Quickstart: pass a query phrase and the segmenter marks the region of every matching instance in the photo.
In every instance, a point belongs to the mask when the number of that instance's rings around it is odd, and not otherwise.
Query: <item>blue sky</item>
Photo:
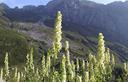
[[[11,7],[15,7],[16,6],[21,7],[25,5],[42,5],[43,3],[43,5],[47,4],[50,0],[0,0],[0,3],[3,2],[10,6]],[[99,3],[104,3],[105,4],[115,1],[122,1],[120,0],[91,0]],[[123,1],[125,0],[121,0]]]
[[[90,1],[95,1],[96,2],[105,4],[110,3],[116,1],[126,1],[124,0],[92,0]]]
[[[21,7],[25,5],[37,5],[35,6],[39,5],[43,5],[41,4],[45,5],[46,4],[51,0],[0,0],[0,4],[2,2],[6,3],[9,7],[15,7],[16,6]]]

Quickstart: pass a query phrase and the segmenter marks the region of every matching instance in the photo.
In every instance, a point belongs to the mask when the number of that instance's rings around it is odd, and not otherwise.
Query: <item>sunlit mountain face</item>
[[[100,32],[102,32],[106,38],[106,40],[112,41],[113,42],[117,42],[126,46],[127,46],[127,38],[128,40],[127,33],[127,24],[128,17],[126,12],[128,12],[127,8],[128,8],[127,3],[128,5],[128,2],[122,2],[120,1],[111,3],[106,5],[97,3],[96,2],[80,0],[67,0],[69,1],[63,0],[52,0],[54,1],[50,1],[47,5],[43,5],[37,6],[31,5],[25,6],[22,8],[14,7],[16,8],[10,8],[5,4],[0,4],[6,9],[4,9],[6,13],[3,15],[12,21],[23,22],[28,22],[45,24],[46,26],[53,27],[54,25],[54,19],[57,11],[61,11],[63,15],[63,29],[69,31],[77,32],[84,36],[96,36]],[[122,50],[117,53],[122,53],[122,52],[127,50],[127,48],[126,48]],[[123,52],[124,56],[128,53],[127,52]],[[115,49],[115,48],[116,47],[112,48]]]
[[[49,2],[53,0],[42,0],[44,1],[40,0],[36,1],[37,0],[21,0],[23,1],[19,0],[12,0],[14,1],[10,0],[1,0],[0,3],[4,3],[8,5],[8,6],[12,8],[16,7],[16,6],[21,8],[26,5],[37,5],[35,6],[41,5],[45,5]],[[108,4],[116,1],[120,1],[125,2],[125,0],[89,0],[89,1],[93,1],[97,3],[106,4]],[[88,0],[78,0],[81,1],[86,1]]]
[[[82,25],[82,29],[85,29],[83,30],[82,31],[80,27],[79,29],[81,34],[86,34],[86,29],[96,30],[95,33],[101,32],[102,31],[105,35],[106,37],[111,39],[112,40],[121,42],[122,39],[122,42],[127,44],[127,40],[126,39],[128,39],[127,34],[126,36],[127,30],[127,21],[128,19],[126,11],[127,12],[128,5],[127,7],[127,2],[114,2],[107,5],[99,4],[95,3],[95,2],[80,0],[67,0],[69,1],[63,0],[55,0],[50,2],[45,6],[37,6],[39,7],[33,6],[25,6],[21,9],[9,9],[6,14],[8,17],[9,18],[14,21],[16,20],[23,21],[32,21],[36,22],[44,20],[43,21],[43,22],[48,19],[47,18],[46,16],[50,16],[51,19],[54,18],[55,14],[58,10],[62,11],[63,15],[63,20],[77,24]],[[30,16],[28,12],[31,12],[31,14]],[[13,14],[15,13],[16,15],[14,16]],[[22,15],[23,17],[20,16]],[[89,33],[92,34],[94,33]],[[124,40],[125,37],[125,41]],[[20,14],[21,13],[23,14]]]
[[[17,2],[18,0],[14,2],[10,2],[13,6],[8,5],[9,1],[3,1],[6,3],[0,3],[0,61],[0,65],[1,73],[0,82],[1,80],[9,82],[128,82],[128,62],[127,64],[128,58],[128,38],[127,34],[128,28],[127,29],[128,23],[128,1],[117,1],[111,2],[106,0],[102,1],[76,0],[61,0],[43,1],[29,0],[26,2]],[[13,7],[17,5],[19,7]]]

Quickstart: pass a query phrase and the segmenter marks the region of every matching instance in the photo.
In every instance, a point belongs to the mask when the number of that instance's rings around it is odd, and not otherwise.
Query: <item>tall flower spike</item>
[[[17,71],[17,67],[15,67],[15,73],[14,77],[17,78],[18,72]]]
[[[33,77],[33,76],[35,69],[34,71],[34,66],[33,53],[33,49],[32,47],[29,53],[28,53],[26,57],[27,59],[25,70],[26,74],[26,79],[27,77],[30,81]]]
[[[102,33],[99,33],[98,42],[98,58],[97,58],[100,63],[103,64],[103,63],[105,59],[105,55],[104,57],[105,53],[105,46],[104,41],[105,43],[104,38],[104,37]]]
[[[105,54],[105,58],[106,62],[105,63],[109,64],[110,62],[110,51],[108,47],[107,50]]]
[[[35,75],[36,82],[38,82],[40,79],[39,71],[37,67]]]
[[[76,68],[78,74],[80,68],[79,65],[79,59],[77,57],[76,62]]]
[[[82,82],[82,77],[78,75],[76,77],[76,82]]]
[[[71,65],[70,61],[69,48],[69,42],[67,40],[65,43],[66,47],[65,45],[66,56],[66,60],[69,66],[70,65]]]
[[[20,72],[18,72],[17,79],[17,81],[15,82],[20,82]]]
[[[34,66],[33,53],[33,48],[31,48],[30,55],[30,66],[33,71],[34,71]]]
[[[111,62],[114,67],[115,65],[115,58],[113,54],[112,53],[112,57]]]
[[[9,66],[8,57],[8,53],[6,53],[5,59],[4,64],[5,62],[5,77],[8,77],[9,75]]]
[[[66,67],[67,75],[67,79],[68,81],[72,81],[74,76],[73,70],[71,65],[69,52],[69,42],[67,40],[65,43],[66,47],[65,45],[66,57],[66,64],[67,62]]]
[[[61,63],[61,82],[66,82],[66,69],[65,64],[66,60],[65,55],[63,55]]]
[[[86,72],[85,75],[84,79],[85,77],[84,82],[89,82],[89,72]]]
[[[41,75],[43,78],[46,72],[46,67],[45,56],[43,55],[42,60],[41,64],[42,62],[41,69]]]
[[[3,69],[1,69],[0,79],[2,80],[3,78]]]
[[[51,63],[51,53],[49,49],[47,53],[46,64],[46,75],[48,76],[50,71]]]
[[[86,61],[82,60],[82,70],[85,71],[85,62]]]
[[[60,11],[58,11],[57,16],[55,22],[54,29],[54,33],[53,44],[54,54],[56,59],[57,57],[57,55],[60,51],[62,47],[61,41],[62,39],[62,30],[61,32],[62,26],[62,15]]]

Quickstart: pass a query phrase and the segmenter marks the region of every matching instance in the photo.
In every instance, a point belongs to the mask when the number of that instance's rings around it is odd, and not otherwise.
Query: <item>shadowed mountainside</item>
[[[13,9],[8,7],[6,4],[0,4],[1,7],[3,8],[0,20],[0,24],[2,28],[5,27],[10,27],[9,29],[17,31],[17,33],[20,33],[31,38],[31,43],[32,41],[41,55],[41,51],[46,49],[51,45],[52,37],[51,38],[52,33],[52,29],[54,25],[54,22],[55,14],[58,10],[62,11],[63,15],[63,25],[64,35],[64,39],[69,40],[69,41],[71,45],[71,50],[72,54],[76,54],[76,56],[82,57],[86,57],[86,55],[90,52],[95,53],[96,51],[97,39],[96,39],[99,32],[103,32],[107,41],[107,45],[117,56],[117,57],[121,59],[121,61],[124,61],[128,59],[127,37],[127,24],[128,17],[127,13],[128,5],[127,7],[128,2],[116,2],[106,5],[100,4],[94,3],[96,2],[77,0],[54,0],[50,2],[45,6],[41,5],[37,7],[32,5],[28,6],[24,6],[23,8],[19,8],[17,7]],[[26,42],[29,38],[25,38]]]

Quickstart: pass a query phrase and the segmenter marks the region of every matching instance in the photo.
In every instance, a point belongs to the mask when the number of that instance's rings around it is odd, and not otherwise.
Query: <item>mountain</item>
[[[4,5],[6,4],[0,4],[0,27],[7,27],[9,23],[9,19],[6,17],[2,15],[5,13],[4,8],[8,8]]]
[[[122,61],[128,60],[128,47],[127,43],[128,39],[127,32],[127,28],[128,14],[127,16],[128,9],[128,5],[127,7],[128,2],[114,2],[110,4],[105,5],[96,3],[91,1],[83,0],[54,0],[45,5],[35,6],[31,5],[25,6],[22,8],[14,7],[16,8],[10,8],[5,4],[0,4],[0,7],[2,7],[4,12],[1,16],[0,20],[5,20],[6,24],[0,22],[0,23],[4,29],[8,27],[8,28],[12,30],[15,30],[19,33],[27,36],[32,39],[30,40],[36,47],[40,54],[43,53],[40,51],[47,49],[51,43],[48,41],[52,41],[51,37],[52,33],[52,28],[54,25],[54,21],[56,13],[59,9],[62,12],[63,16],[63,24],[64,36],[64,40],[69,40],[71,44],[71,49],[72,55],[74,52],[77,56],[82,57],[86,57],[84,56],[90,52],[91,52],[96,54],[97,36],[99,32],[103,32],[104,33],[107,45],[118,58]],[[29,39],[25,38],[26,42]]]
[[[30,46],[29,43],[29,37],[27,37],[27,36],[20,33],[19,33],[11,28],[12,26],[11,22],[7,17],[2,14],[5,14],[6,12],[4,10],[5,7],[6,9],[9,8],[7,5],[2,3],[1,5],[0,3],[0,59],[1,57],[0,62],[1,66],[0,67],[2,67],[4,63],[5,54],[7,53],[9,54],[9,58],[13,60],[9,60],[10,64],[13,65],[14,65],[25,62],[26,54],[28,53],[29,47]]]
[[[47,4],[46,8],[52,16],[52,13],[54,13],[59,10],[63,12],[64,18],[64,20],[78,24],[82,25],[86,33],[86,31],[87,27],[89,29],[97,30],[97,34],[99,32],[103,32],[107,38],[112,39],[110,40],[122,42],[124,43],[125,41],[127,45],[127,38],[128,40],[127,32],[128,28],[127,30],[128,22],[127,24],[128,18],[128,14],[127,16],[128,10],[128,2],[114,2],[110,4],[107,5],[99,4],[89,1],[83,0],[53,0]],[[126,40],[121,40],[124,39]]]
[[[16,22],[14,23],[13,24],[13,29],[18,30],[18,32],[24,35],[28,36],[32,39],[31,42],[35,45],[37,50],[38,50],[39,54],[37,58],[40,59],[42,54],[42,50],[46,51],[48,48],[52,46],[52,42],[53,38],[52,39],[53,32],[53,28],[49,27],[46,27],[48,26],[42,24],[40,25],[37,23],[32,23],[20,22]],[[63,31],[63,41],[62,39],[63,46],[66,40],[69,41],[70,45],[71,58],[75,58],[78,57],[84,59],[82,58],[86,59],[86,58],[90,52],[94,54],[98,54],[96,53],[97,49],[97,43],[98,45],[97,40],[98,42],[97,35],[96,37],[92,36],[94,37],[88,36],[84,36],[76,32],[67,31]],[[124,61],[128,59],[128,51],[127,53],[128,48],[125,46],[119,43],[115,42],[106,41],[106,46],[110,48],[112,53],[115,54],[117,60],[117,62],[119,58],[121,60],[119,61]],[[68,24],[63,26],[66,26],[67,28],[71,26],[75,27],[71,24]],[[63,48],[62,50],[64,50],[64,45]]]
[[[9,18],[9,19],[13,21],[32,22],[43,22],[51,19],[51,20],[55,18],[55,14],[58,10],[62,11],[63,15],[64,22],[68,22],[76,24],[82,26],[82,28],[80,28],[78,27],[80,33],[84,35],[87,35],[86,30],[89,29],[92,31],[96,30],[94,34],[92,35],[94,35],[102,31],[108,40],[121,42],[127,44],[128,37],[127,34],[127,30],[128,22],[127,24],[128,18],[128,14],[127,16],[128,9],[128,5],[127,7],[128,2],[114,2],[110,4],[105,5],[96,3],[91,1],[85,0],[53,0],[50,2],[45,6],[41,5],[37,7],[30,5],[24,7],[19,9],[20,8],[8,9],[8,8],[5,10],[6,12],[5,16]],[[64,28],[66,28],[65,26]],[[88,35],[90,35],[89,33]]]
[[[29,45],[28,45],[29,43],[27,37],[24,35],[16,32],[16,31],[9,29],[5,28],[1,28],[0,26],[0,59],[1,57],[0,62],[1,66],[0,67],[5,63],[3,62],[4,60],[5,55],[8,51],[9,57],[11,60],[9,60],[11,65],[14,65],[25,62],[26,55],[29,49]]]

